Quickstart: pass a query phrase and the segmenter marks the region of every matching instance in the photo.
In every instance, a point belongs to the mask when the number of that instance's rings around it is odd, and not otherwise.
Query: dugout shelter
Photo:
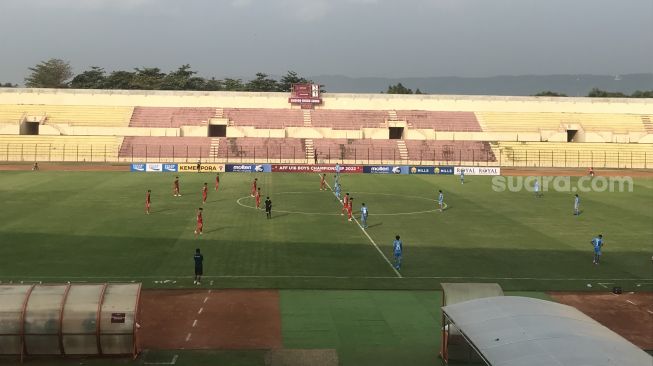
[[[441,283],[442,291],[442,307],[480,298],[500,296],[504,294],[500,285],[496,283]],[[472,347],[465,340],[463,336],[457,328],[449,326],[443,313],[442,317],[441,340],[441,346],[440,355],[446,364],[450,360],[465,362],[479,362],[480,360]]]
[[[117,284],[35,284],[31,285],[19,284],[0,285],[0,356],[14,355],[19,356],[22,361],[25,356],[62,356],[66,355],[83,356],[136,356],[137,352],[136,330],[141,283]]]
[[[552,365],[567,366],[589,365],[594,366],[653,366],[653,357],[619,335],[573,307],[553,302],[532,298],[512,296],[499,296],[475,299],[442,307],[443,315],[450,329],[456,328],[465,340],[474,350],[482,364],[489,366],[548,366]]]

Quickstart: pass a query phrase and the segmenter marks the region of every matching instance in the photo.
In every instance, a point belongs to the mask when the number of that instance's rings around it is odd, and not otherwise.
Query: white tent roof
[[[472,300],[443,307],[443,311],[447,317],[479,352],[489,365],[497,366],[653,366],[652,357],[625,339],[573,307],[543,300],[522,297],[500,296]]]

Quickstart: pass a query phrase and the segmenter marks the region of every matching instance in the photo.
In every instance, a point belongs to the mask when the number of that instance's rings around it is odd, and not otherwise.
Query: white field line
[[[143,364],[148,365],[175,365],[177,361],[179,356],[176,354],[175,354],[170,362],[143,362]]]
[[[476,276],[410,276],[408,277],[401,277],[407,279],[449,279],[472,280],[526,280],[549,281],[641,281],[653,281],[653,279],[629,278],[559,278],[537,277],[498,277]],[[341,276],[319,275],[212,275],[203,277],[207,278],[224,279],[264,279],[268,278],[275,279],[379,279],[396,279],[399,277],[393,276]],[[106,282],[106,279],[123,279],[126,281],[130,281],[134,279],[140,280],[144,280],[160,278],[162,276],[109,276],[105,277],[85,276],[29,276],[24,278],[34,279],[35,278],[43,280],[42,282],[47,282],[50,280],[66,281],[72,279],[84,279],[93,280],[99,282]],[[188,279],[193,278],[193,276],[178,276],[170,275],[165,278]],[[87,281],[68,281],[72,283],[87,283]],[[11,284],[16,284],[20,281],[13,280]],[[3,284],[9,284],[11,281],[4,281]],[[207,293],[211,293],[211,288]],[[30,282],[39,282],[33,280]]]
[[[365,235],[373,245],[374,247],[387,263],[392,269],[398,278],[402,278],[403,276],[401,274],[394,266],[386,256],[380,249],[379,247],[367,232],[362,226],[356,218],[352,215],[354,221],[357,225],[359,228]],[[331,187],[328,182],[325,182],[327,186],[331,191],[333,195],[337,198],[336,194],[335,193]]]
[[[608,287],[605,285],[615,284],[611,282],[598,282],[598,285],[602,286],[602,287],[607,289]]]

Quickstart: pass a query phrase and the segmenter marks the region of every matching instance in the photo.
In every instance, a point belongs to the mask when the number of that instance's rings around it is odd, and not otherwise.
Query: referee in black
[[[267,196],[265,202],[265,208],[267,219],[271,219],[272,201],[271,201],[269,196]]]
[[[200,252],[200,248],[197,248],[194,255],[195,272],[194,283],[196,285],[200,285],[201,283],[201,278],[203,274],[203,256]]]

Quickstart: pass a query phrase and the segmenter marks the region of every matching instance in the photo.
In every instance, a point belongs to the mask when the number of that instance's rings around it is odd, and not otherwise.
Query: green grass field
[[[220,192],[213,192],[213,174],[181,174],[182,197],[171,197],[173,175],[118,172],[2,172],[0,176],[0,242],[0,281],[142,281],[145,287],[192,287],[193,253],[197,246],[205,254],[205,284],[220,287],[301,289],[437,289],[440,282],[499,282],[506,290],[586,290],[586,285],[613,282],[626,288],[650,289],[653,227],[653,179],[637,179],[631,193],[582,193],[582,216],[572,216],[572,194],[548,192],[538,200],[529,192],[494,192],[489,177],[468,177],[464,186],[453,176],[415,176],[345,175],[342,179],[344,190],[355,198],[355,211],[364,201],[370,209],[368,238],[356,223],[346,222],[332,193],[319,191],[317,174],[265,174],[257,176],[264,195],[270,195],[274,204],[273,220],[267,220],[263,211],[255,211],[249,191],[253,174],[222,174]],[[195,209],[200,206],[200,187],[206,180],[211,188],[204,210],[205,234],[199,239],[194,237]],[[396,233],[404,240],[404,260],[400,278],[383,256],[392,261],[391,243]],[[601,266],[593,266],[590,239],[601,232],[606,242]],[[448,207],[443,213],[434,211],[437,189],[443,189]],[[145,190],[152,189],[153,211],[149,216],[143,213]]]
[[[180,174],[183,197],[171,197],[173,175],[118,172],[42,172],[0,172],[0,282],[141,281],[145,287],[168,288],[192,287],[193,251],[199,247],[205,255],[205,278],[202,287],[249,288],[279,288],[284,348],[336,348],[342,365],[438,365],[441,292],[437,291],[441,282],[497,282],[510,291],[536,291],[522,294],[546,298],[546,290],[603,290],[616,284],[636,291],[653,290],[651,264],[653,229],[653,179],[637,179],[632,193],[582,193],[582,216],[572,216],[573,194],[548,192],[537,200],[531,192],[494,192],[489,177],[468,177],[464,186],[453,176],[419,176],[343,175],[343,189],[355,198],[356,212],[363,201],[370,208],[368,238],[356,223],[346,222],[332,193],[320,191],[318,175],[265,174],[258,176],[264,195],[270,195],[274,203],[273,220],[267,220],[263,211],[255,211],[249,192],[252,174],[222,174],[220,192],[213,192],[213,174]],[[166,362],[178,354],[177,365],[215,364],[264,365],[265,350],[243,351],[149,351],[133,363]],[[211,188],[204,212],[205,232],[199,239],[194,236],[195,209],[200,206],[200,188],[206,180]],[[391,246],[395,233],[404,239],[404,261],[400,277],[385,259],[393,260]],[[601,266],[593,266],[590,239],[601,232],[606,240]],[[437,189],[443,189],[448,207],[443,213],[435,211]],[[76,360],[30,360],[31,364],[76,365]],[[91,365],[134,364],[126,360],[90,360],[82,361]],[[153,214],[144,215],[145,190],[152,189]]]

